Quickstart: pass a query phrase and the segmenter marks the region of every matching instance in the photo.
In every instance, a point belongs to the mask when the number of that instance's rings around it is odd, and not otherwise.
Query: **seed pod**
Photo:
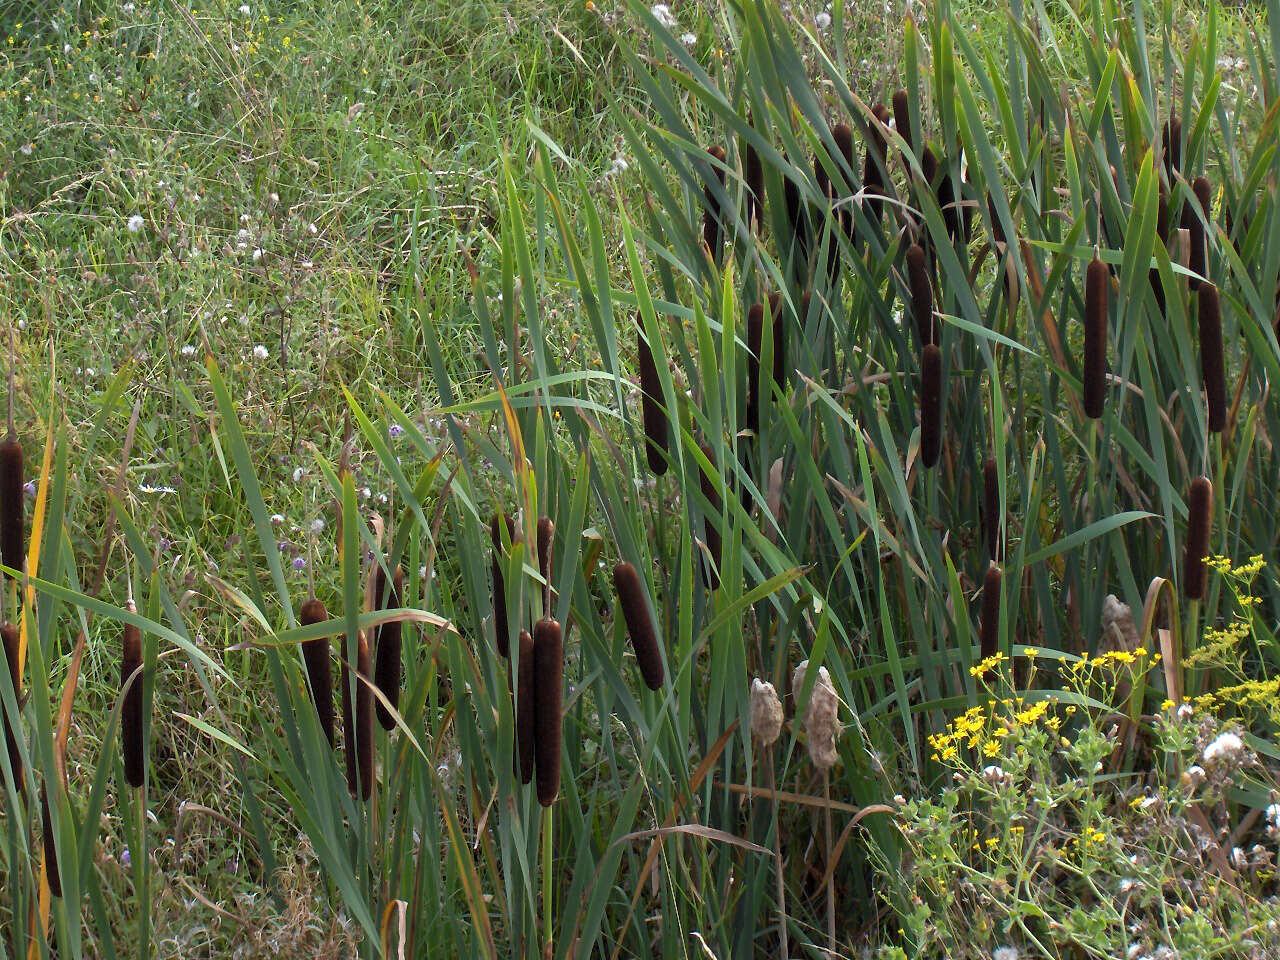
[[[42,834],[45,870],[46,877],[50,892],[54,897],[62,898],[63,892],[57,856],[57,845],[52,826],[49,803],[45,784],[41,783],[41,804]]]
[[[143,687],[145,679],[141,633],[139,628],[132,624],[125,624],[123,634],[123,645],[121,682],[123,697],[121,716],[121,732],[125,777],[129,787],[142,787],[145,777],[146,754],[144,736]],[[131,601],[128,607],[131,613],[135,610]]]
[[[992,195],[988,191],[987,200],[988,211],[992,228],[993,239],[996,244],[1006,244],[1007,240],[1002,222],[994,205],[993,199]]]
[[[533,640],[534,686],[535,760],[538,801],[546,808],[554,802],[558,793],[561,771],[563,659],[561,624],[552,619],[544,618],[535,625]]]
[[[1213,487],[1208,477],[1201,476],[1192,481],[1188,502],[1188,525],[1184,564],[1184,595],[1188,600],[1202,600],[1207,590],[1207,565],[1213,504]]]
[[[310,691],[320,724],[331,747],[335,738],[330,641],[327,636],[312,640],[304,641],[301,646]],[[323,602],[311,597],[302,604],[299,614],[300,623],[305,626],[327,621],[329,617]]]
[[[918,242],[907,249],[906,256],[906,264],[913,319],[921,345],[936,344],[940,342],[940,338],[935,335],[933,311],[934,306],[932,286],[929,275],[925,250]]]
[[[360,631],[358,637],[354,701],[354,712],[352,708],[352,678],[349,662],[343,657],[342,680],[345,767],[348,789],[352,795],[367,801],[371,794],[373,767],[373,698],[368,685],[371,675],[370,651],[364,632]]]
[[[783,707],[773,684],[757,678],[753,679],[750,690],[749,708],[750,728],[753,740],[763,747],[771,746],[779,737],[784,718]]]
[[[1167,247],[1169,239],[1170,222],[1169,198],[1167,189],[1162,181],[1159,186],[1159,192],[1157,212],[1157,235],[1162,245]],[[1156,300],[1159,312],[1163,315],[1166,310],[1166,304],[1165,293],[1158,268],[1152,267],[1149,271],[1149,282]]]
[[[704,518],[704,538],[711,560],[708,575],[708,582],[711,589],[717,589],[720,583],[720,570],[722,551],[722,539],[718,524],[721,511],[721,498],[716,484],[708,474],[700,470],[700,483],[702,494],[708,502],[708,512]],[[713,470],[717,469],[715,451],[705,442],[700,445],[703,454],[711,464]]]
[[[746,203],[747,219],[753,231],[758,233],[762,224],[765,193],[763,166],[756,149],[743,137],[740,148],[740,155],[742,159],[743,177],[746,193]]]
[[[1002,539],[1001,532],[1002,520],[999,493],[999,477],[997,464],[994,458],[988,458],[985,462],[983,468],[984,506],[983,512],[985,536],[989,559],[994,563],[1002,558]]]
[[[532,780],[534,773],[535,735],[535,663],[534,640],[527,630],[521,630],[518,640],[519,648],[518,681],[516,687],[516,751],[514,775],[519,776],[521,784],[527,785]]]
[[[1200,285],[1198,293],[1199,300],[1198,319],[1202,375],[1208,410],[1208,430],[1213,433],[1221,432],[1225,428],[1227,417],[1227,398],[1221,310],[1218,290],[1214,284],[1206,282]]]
[[[640,576],[635,566],[625,560],[614,566],[613,573],[614,584],[632,645],[643,680],[649,689],[655,691],[661,689],[664,681],[664,669],[660,647]]]
[[[894,121],[896,130],[900,137],[904,140],[909,151],[914,151],[912,140],[908,92],[904,89],[900,89],[893,94],[892,100]]]
[[[980,639],[980,658],[985,660],[997,654],[999,639],[999,621],[1001,602],[1002,576],[1001,568],[993,562],[989,566],[985,575],[981,608]]]
[[[646,440],[646,456],[650,471],[656,476],[661,476],[668,470],[667,455],[669,440],[669,424],[663,405],[661,384],[651,348],[644,334],[642,317],[636,312],[637,332],[638,364],[641,394],[642,422]]]
[[[889,111],[883,104],[877,103],[872,108],[872,115],[876,122],[871,124],[869,129],[870,133],[864,157],[863,174],[863,189],[867,192],[869,209],[872,218],[879,224],[885,202],[883,198],[887,175],[887,146],[882,127],[889,122]]]
[[[1171,185],[1176,173],[1180,171],[1182,163],[1182,123],[1177,117],[1171,115],[1163,130],[1163,149],[1167,178]]]
[[[721,260],[723,242],[722,237],[722,221],[720,203],[712,184],[708,183],[704,190],[705,209],[703,223],[703,240],[718,266]],[[726,159],[725,149],[715,144],[706,151],[715,163],[713,172],[723,190],[725,183],[725,171],[723,165]]]
[[[840,123],[832,128],[831,133],[839,155],[843,158],[844,166],[841,170],[841,177],[847,187],[851,187],[850,177],[854,168],[855,159],[853,133],[852,129],[847,123]],[[837,221],[848,238],[852,241],[854,237],[854,222],[852,210],[846,206],[837,211]],[[848,189],[841,189],[830,192],[833,198],[847,196]],[[838,245],[833,243],[833,250],[838,251]]]
[[[925,468],[931,469],[939,462],[941,448],[941,430],[943,413],[942,358],[940,348],[934,344],[926,344],[922,355],[920,404],[921,442],[921,462]]]
[[[1197,215],[1191,204],[1185,205],[1183,209],[1182,226],[1188,230],[1190,238],[1190,252],[1188,266],[1190,272],[1189,287],[1193,291],[1198,290],[1202,282],[1201,278],[1207,276],[1208,269],[1207,258],[1207,239],[1206,225],[1211,222],[1211,186],[1207,178],[1200,176],[1193,183],[1193,191],[1202,216]]]
[[[1096,256],[1088,266],[1086,275],[1085,310],[1085,333],[1083,375],[1083,403],[1086,416],[1092,419],[1101,418],[1104,409],[1106,393],[1107,359],[1106,355],[1108,324],[1108,300],[1111,280],[1109,271],[1105,263]]]
[[[843,729],[838,719],[839,699],[831,682],[827,667],[819,667],[818,674],[813,683],[803,722],[807,738],[807,746],[811,761],[819,770],[828,771],[838,759],[837,741]],[[799,698],[806,681],[809,661],[805,660],[793,671],[792,682],[793,695]]]
[[[0,628],[0,637],[2,641],[12,683],[12,690],[16,704],[20,702],[21,687],[19,655],[20,639],[19,627],[11,623],[4,623]],[[20,745],[21,728],[10,723],[7,711],[3,711],[3,725],[7,752],[14,781],[19,791],[25,792],[24,768]]]
[[[940,167],[939,161],[931,148],[926,145],[921,158],[921,168],[926,185],[932,186],[937,180]]]
[[[24,534],[23,451],[15,433],[11,427],[6,439],[0,443],[0,560],[6,566],[19,571],[24,569],[25,559]]]
[[[509,656],[509,626],[506,603],[503,557],[505,553],[503,545],[503,537],[499,522],[505,527],[508,542],[514,542],[515,535],[512,517],[508,514],[499,512],[494,514],[490,526],[490,532],[493,549],[491,572],[493,584],[493,605],[496,643],[499,654],[504,658]]]
[[[775,383],[784,388],[787,383],[787,337],[786,304],[780,294],[774,293],[769,296],[772,321],[773,349],[773,376]]]
[[[808,262],[810,243],[808,217],[803,205],[800,189],[791,177],[784,177],[784,200],[788,223],[791,230],[794,267],[802,273]]]
[[[956,194],[955,185],[947,163],[943,162],[936,190],[936,200],[941,211],[948,236],[954,242],[961,236],[962,228],[962,217]],[[969,240],[966,234],[965,241]]]
[[[397,709],[402,677],[402,645],[403,621],[395,620],[380,625],[375,632],[376,656],[374,674],[374,683],[393,708]],[[387,589],[385,570],[379,565],[375,578],[375,604],[377,609],[391,609],[400,607],[404,583],[403,569],[398,565],[395,569],[390,590]],[[377,720],[384,730],[391,731],[395,726],[395,720],[390,711],[371,695],[375,702]]]
[[[764,388],[760,380],[764,306],[758,302],[750,307],[747,318],[748,373],[746,419],[747,428],[758,435],[760,430],[760,394]]]
[[[554,524],[548,516],[541,516],[537,524],[537,540],[539,571],[545,583],[544,594],[544,606],[546,615],[550,615],[552,571],[553,561]]]

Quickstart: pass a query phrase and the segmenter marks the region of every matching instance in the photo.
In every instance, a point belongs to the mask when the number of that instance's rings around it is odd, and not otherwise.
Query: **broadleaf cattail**
[[[1107,369],[1108,303],[1111,279],[1107,265],[1095,255],[1086,271],[1084,359],[1083,364],[1083,403],[1086,416],[1092,419],[1101,418],[1105,406]]]
[[[838,719],[839,698],[832,684],[826,666],[821,666],[814,680],[803,720],[809,755],[814,766],[821,771],[828,771],[838,760],[837,741],[841,734],[841,725]],[[805,660],[798,665],[793,673],[792,682],[793,696],[799,697],[806,681],[809,661]]]
[[[356,675],[353,679],[347,658],[343,656],[342,681],[345,767],[348,788],[353,797],[358,796],[363,800],[368,800],[371,794],[373,766],[373,698],[368,683],[371,677],[371,660],[369,646],[364,633],[360,630],[357,639]],[[355,686],[353,712],[351,688]]]
[[[921,156],[921,169],[924,177],[925,183],[931,187],[937,182],[940,167],[940,163],[932,148],[926,145]]]
[[[868,194],[868,201],[871,217],[879,224],[884,206],[884,187],[887,182],[887,146],[882,126],[889,123],[889,110],[881,103],[877,103],[871,108],[874,121],[869,127],[869,135],[864,156],[863,175],[863,188]]]
[[[787,381],[787,331],[786,302],[780,294],[774,293],[769,298],[771,311],[773,348],[773,378],[780,388],[785,388]]]
[[[1193,181],[1193,192],[1201,213],[1199,217],[1189,203],[1183,207],[1182,226],[1188,230],[1190,239],[1190,246],[1188,268],[1191,274],[1189,278],[1189,289],[1198,290],[1208,272],[1207,247],[1208,240],[1207,225],[1211,223],[1211,213],[1212,189],[1207,177],[1199,176]]]
[[[398,710],[399,695],[402,677],[402,647],[403,621],[395,620],[380,625],[375,632],[375,654],[374,683],[392,707]],[[404,576],[402,569],[398,564],[393,574],[390,591],[387,586],[385,569],[379,564],[375,578],[375,592],[374,601],[377,609],[399,608],[403,594]],[[396,726],[392,713],[375,697],[376,716],[383,730],[391,731]]]
[[[804,208],[800,188],[790,176],[784,176],[784,201],[788,224],[792,235],[793,267],[798,274],[804,274],[807,269],[810,242],[808,216]]]
[[[57,845],[53,830],[49,802],[47,794],[46,784],[42,783],[40,798],[41,802],[42,836],[44,855],[45,873],[50,892],[54,897],[61,898],[63,894],[60,871],[57,856]]]
[[[941,340],[935,333],[933,312],[934,308],[933,291],[927,264],[926,252],[920,244],[916,243],[909,247],[905,256],[908,284],[910,293],[912,314],[920,345],[937,344]]]
[[[537,540],[538,568],[545,585],[544,590],[544,613],[550,616],[551,590],[553,567],[554,523],[548,516],[541,516],[537,523]]]
[[[1163,150],[1167,179],[1172,185],[1176,173],[1180,171],[1182,164],[1182,125],[1180,119],[1171,115],[1163,129]]]
[[[493,585],[493,601],[495,632],[498,653],[504,658],[509,656],[509,623],[507,613],[504,568],[505,553],[502,530],[499,523],[506,529],[506,541],[513,542],[515,537],[513,520],[509,514],[498,512],[493,516],[490,526],[490,534],[493,547],[491,570]]]
[[[941,431],[943,414],[942,357],[940,348],[934,344],[926,344],[922,355],[920,399],[921,459],[924,468],[933,468],[939,461],[941,449]]]
[[[961,236],[963,223],[953,178],[947,163],[943,163],[936,191],[936,200],[941,211],[948,236],[953,242]],[[967,230],[965,238],[967,242]]]
[[[751,683],[749,703],[750,728],[753,741],[763,747],[771,746],[779,737],[784,719],[783,707],[773,684],[756,677]]]
[[[839,123],[831,129],[833,140],[837,148],[838,155],[842,157],[845,165],[841,171],[841,177],[847,187],[853,187],[850,179],[854,166],[855,158],[853,132],[851,127],[845,123]],[[853,210],[846,206],[837,211],[837,221],[848,238],[852,241],[855,236]],[[847,189],[832,190],[830,194],[833,200],[847,195]],[[838,245],[833,242],[832,249],[838,253]]]
[[[764,308],[762,304],[756,303],[749,308],[747,318],[748,375],[746,409],[746,425],[753,433],[760,434],[760,394],[764,388],[760,382]]]
[[[1215,284],[1205,282],[1199,286],[1198,320],[1202,376],[1206,397],[1208,416],[1208,431],[1215,433],[1220,432],[1225,428],[1227,417],[1227,394],[1220,299]]]
[[[717,589],[720,583],[720,569],[722,554],[722,541],[719,525],[721,509],[721,498],[717,484],[706,472],[699,469],[701,491],[708,504],[707,513],[704,519],[704,538],[710,557],[710,568],[708,572],[708,582],[711,589]],[[701,446],[702,452],[709,462],[713,470],[718,468],[714,450],[705,441]]]
[[[721,206],[712,182],[708,182],[704,189],[705,209],[703,221],[703,239],[715,263],[719,265],[721,260],[723,241],[722,225],[723,221]],[[725,170],[723,165],[726,160],[726,151],[718,145],[713,145],[707,152],[714,162],[713,173],[722,191],[725,185]]]
[[[1002,569],[993,562],[989,565],[984,577],[980,629],[980,657],[984,662],[997,654],[999,641],[999,621],[1001,605]],[[985,676],[990,677],[990,671]]]
[[[994,458],[988,458],[983,465],[983,516],[985,536],[989,559],[998,562],[1002,557],[1002,512],[1000,507],[999,478],[998,466]]]
[[[664,475],[668,468],[667,455],[669,440],[669,422],[663,406],[663,393],[652,350],[645,335],[641,315],[636,313],[638,362],[641,395],[642,423],[646,440],[646,456],[649,469],[656,476]]]
[[[988,211],[992,227],[993,241],[999,245],[1003,245],[1007,243],[1007,239],[1002,222],[995,207],[992,195],[988,191],[987,200]]]
[[[1202,600],[1207,590],[1207,565],[1213,505],[1213,487],[1208,477],[1202,475],[1192,481],[1188,502],[1188,524],[1184,563],[1184,595],[1188,600]]]
[[[614,584],[640,672],[647,687],[654,691],[661,689],[664,681],[664,669],[660,647],[641,578],[635,566],[627,561],[620,561],[613,569]]]
[[[332,668],[330,657],[330,641],[327,636],[304,642],[301,647],[311,695],[321,727],[331,747],[335,741]],[[299,614],[300,623],[305,626],[325,622],[329,617],[324,604],[314,597],[305,601],[301,606]]]
[[[1159,186],[1156,230],[1161,245],[1168,247],[1170,228],[1170,216],[1168,191],[1163,182]],[[1149,270],[1149,282],[1156,300],[1158,310],[1163,315],[1166,310],[1166,300],[1163,286],[1158,268],[1152,267]]]
[[[145,677],[141,631],[136,625],[126,622],[123,633],[121,684],[124,692],[121,714],[121,732],[125,777],[129,786],[136,788],[142,786],[145,778],[145,765],[146,755],[144,735],[143,689]],[[128,606],[130,613],[136,610],[131,600]]]
[[[765,191],[763,166],[756,150],[746,139],[742,137],[740,151],[742,163],[744,185],[746,189],[746,209],[748,223],[753,231],[759,232],[762,224]]]
[[[899,89],[892,96],[893,114],[896,131],[905,142],[908,151],[914,151],[910,118],[910,109],[908,93],[905,89]]]
[[[563,658],[561,625],[553,619],[545,618],[536,623],[533,638],[534,688],[535,760],[538,801],[544,808],[554,803],[558,793],[561,773]]]
[[[14,430],[10,427],[8,434],[0,444],[0,560],[6,566],[18,571],[23,571],[25,562],[24,531],[23,452]]]
[[[515,774],[519,776],[521,784],[531,783],[534,771],[536,707],[535,702],[535,663],[534,640],[527,630],[521,630],[518,639],[519,651],[518,677],[516,687],[516,755]]]
[[[12,683],[12,690],[16,706],[20,704],[21,687],[19,650],[20,646],[20,630],[15,624],[7,622],[0,626],[0,639],[3,643],[4,651]],[[19,740],[20,736],[20,726],[15,727],[10,721],[7,710],[3,714],[3,725],[7,752],[14,781],[20,793],[25,791],[24,767]],[[15,722],[20,725],[20,718]]]

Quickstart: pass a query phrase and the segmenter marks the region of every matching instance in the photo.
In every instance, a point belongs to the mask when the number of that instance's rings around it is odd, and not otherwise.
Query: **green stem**
[[[543,889],[542,902],[544,935],[543,940],[544,952],[552,942],[552,844],[553,824],[552,807],[548,806],[543,811],[542,885]]]

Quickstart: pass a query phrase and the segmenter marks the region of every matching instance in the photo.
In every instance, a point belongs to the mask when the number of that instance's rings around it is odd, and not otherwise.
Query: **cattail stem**
[[[776,786],[776,776],[773,768],[774,756],[773,745],[763,748],[763,760],[765,767],[766,786],[771,796],[771,828],[773,840],[773,853],[775,864],[777,907],[779,916],[779,928],[778,932],[780,949],[779,957],[788,958],[789,954],[785,885],[784,878],[784,864],[781,852],[781,838],[779,832],[779,802]]]
[[[827,925],[829,957],[833,960],[836,956],[835,895],[833,866],[831,862],[832,846],[832,826],[830,788],[830,769],[823,769],[824,827],[824,866],[827,876]]]
[[[543,956],[550,956],[552,952],[553,916],[553,889],[552,877],[553,855],[553,832],[554,824],[553,807],[545,806],[543,810],[542,851],[542,899],[543,921]]]
[[[537,543],[539,570],[544,582],[543,595],[544,616],[550,617],[552,613],[552,579],[554,532],[555,528],[551,518],[542,515],[537,522]]]
[[[57,854],[57,844],[53,828],[46,783],[42,783],[40,798],[41,802],[42,836],[44,859],[44,872],[51,895],[58,898],[62,898],[63,892]]]
[[[534,775],[536,734],[535,705],[535,665],[534,640],[527,630],[521,630],[518,640],[518,657],[516,689],[516,753],[515,773],[519,776],[522,786],[530,783]]]
[[[7,708],[3,710],[3,726],[7,753],[15,786],[19,793],[25,793],[24,767],[21,750],[21,722],[19,712],[21,690],[20,633],[18,626],[8,621],[0,627],[0,634],[11,681],[11,689],[15,705],[15,712],[11,721]]]

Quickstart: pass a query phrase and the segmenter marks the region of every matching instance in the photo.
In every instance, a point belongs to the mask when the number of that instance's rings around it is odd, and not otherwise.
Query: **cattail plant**
[[[892,98],[893,114],[896,131],[905,142],[908,151],[914,151],[910,118],[910,104],[908,94],[905,89],[899,89],[894,93]]]
[[[994,244],[998,247],[1002,247],[1007,244],[1007,237],[1006,237],[1003,224],[994,205],[992,194],[988,190],[987,197],[987,207],[992,229],[992,236]]]
[[[772,833],[775,841],[774,858],[779,917],[779,931],[780,957],[789,957],[786,917],[784,876],[777,817],[778,809],[772,758],[772,749],[780,734],[784,718],[783,707],[773,684],[756,677],[752,681],[749,701],[751,737],[754,743],[761,748],[763,756],[762,762],[767,788],[774,795],[771,807]]]
[[[786,357],[787,331],[786,302],[779,293],[772,293],[769,298],[772,322],[773,350],[773,378],[779,387],[785,387],[787,380],[787,361]]]
[[[654,692],[662,688],[664,680],[664,670],[660,646],[642,582],[636,567],[628,561],[620,561],[613,569],[614,584],[629,636],[641,675],[647,687]]]
[[[15,702],[15,708],[20,702],[21,687],[20,672],[20,632],[18,626],[10,622],[6,622],[0,628],[0,634],[12,684],[11,688]],[[14,782],[20,793],[25,791],[24,768],[20,743],[20,722],[17,718],[11,723],[7,711],[4,711],[3,724],[7,753]]]
[[[57,855],[57,845],[53,830],[46,784],[42,782],[40,796],[41,805],[42,835],[46,879],[51,895],[58,898],[62,897],[63,891]]]
[[[711,589],[717,589],[720,583],[720,571],[722,552],[722,539],[718,524],[721,510],[721,498],[716,482],[704,471],[700,471],[700,484],[702,493],[708,504],[707,513],[704,518],[704,539],[711,559],[707,573],[708,583]],[[704,442],[700,445],[703,454],[709,462],[714,471],[717,467],[715,452],[708,443]]]
[[[723,220],[720,203],[713,185],[710,181],[704,189],[705,210],[703,220],[703,240],[716,264],[720,265],[723,242],[722,224]],[[725,169],[726,151],[718,145],[713,145],[707,152],[714,162],[713,171],[721,189],[725,187]]]
[[[518,672],[516,686],[516,760],[514,774],[519,777],[521,784],[527,785],[532,780],[534,773],[535,739],[535,663],[534,640],[527,630],[521,630],[518,639]]]
[[[764,309],[763,304],[756,303],[749,308],[747,318],[748,377],[746,405],[746,424],[749,430],[758,435],[760,431],[760,395],[763,388],[760,379]]]
[[[505,529],[505,540],[510,543],[515,541],[514,524],[510,514],[499,512],[494,514],[490,526],[490,534],[493,547],[491,570],[493,585],[493,604],[496,644],[499,655],[505,658],[509,656],[509,627],[507,611],[503,559],[505,555],[503,530]]]
[[[0,444],[0,560],[7,567],[20,572],[24,569],[25,559],[24,536],[24,492],[23,452],[13,425],[11,413],[7,437]]]
[[[373,767],[373,699],[369,684],[371,677],[371,660],[369,647],[364,631],[359,631],[357,639],[356,677],[352,677],[350,663],[343,657],[342,680],[345,767],[348,788],[352,796],[368,801],[371,794]],[[355,686],[353,707],[352,685]]]
[[[1157,236],[1161,244],[1167,248],[1169,238],[1170,224],[1169,196],[1167,187],[1162,181],[1159,185],[1157,209]],[[1157,308],[1162,316],[1166,310],[1165,293],[1158,269],[1152,266],[1149,270],[1149,282],[1157,303]]]
[[[833,141],[837,148],[838,155],[843,158],[846,170],[851,172],[854,168],[855,153],[852,127],[846,123],[839,123],[831,129]],[[855,236],[855,227],[852,209],[846,208],[837,212],[837,221],[852,244]],[[832,190],[829,195],[833,201],[837,199],[837,195],[843,196],[845,191],[836,191]],[[838,245],[833,243],[833,252],[838,254]],[[842,172],[842,177],[847,178],[849,174]]]
[[[759,233],[763,216],[763,206],[765,195],[763,166],[756,149],[743,137],[740,147],[742,174],[746,191],[746,211],[747,221],[753,232]]]
[[[823,777],[825,825],[824,864],[830,864],[831,845],[830,770],[838,759],[837,741],[841,733],[841,725],[838,719],[839,699],[824,665],[818,669],[805,712],[804,723],[810,760]],[[835,912],[833,871],[827,870],[828,882],[827,892],[829,953],[835,954]],[[799,697],[806,679],[809,661],[805,659],[794,671],[792,681],[793,694]]]
[[[922,355],[920,397],[921,460],[924,467],[931,470],[938,463],[941,451],[943,408],[942,363],[941,350],[936,344],[926,344]]]
[[[137,788],[144,784],[146,755],[144,735],[143,687],[145,679],[141,630],[131,622],[124,625],[121,679],[123,699],[121,714],[121,731],[125,778],[129,786]],[[131,599],[126,606],[130,613],[137,611]]]
[[[1083,403],[1086,416],[1092,419],[1101,418],[1104,409],[1106,393],[1107,362],[1106,351],[1108,324],[1108,301],[1111,281],[1109,271],[1105,263],[1101,261],[1095,248],[1095,255],[1086,270],[1084,361],[1083,372]]]
[[[998,652],[999,636],[999,620],[1001,604],[1002,578],[1002,569],[993,561],[989,566],[984,577],[980,629],[980,658],[985,661],[994,656]],[[986,676],[989,680],[991,675],[989,671]]]
[[[936,344],[941,341],[935,330],[933,311],[934,307],[933,292],[927,262],[926,252],[920,244],[916,243],[909,247],[905,256],[908,284],[910,293],[912,314],[920,345]]]
[[[1184,563],[1184,596],[1190,600],[1202,600],[1207,588],[1207,565],[1213,504],[1213,487],[1208,477],[1202,475],[1192,481],[1188,502],[1188,527]]]
[[[874,122],[870,126],[863,167],[863,189],[868,195],[868,207],[872,219],[878,224],[881,220],[885,201],[884,197],[887,180],[887,143],[883,132],[890,119],[889,110],[881,103],[876,103],[871,109]]]
[[[1188,284],[1192,291],[1197,291],[1207,274],[1207,240],[1206,225],[1211,222],[1211,185],[1206,177],[1200,176],[1193,181],[1193,193],[1201,215],[1197,215],[1192,204],[1184,204],[1181,226],[1188,231],[1190,242],[1188,269],[1190,273]]]
[[[656,477],[665,474],[668,466],[667,457],[669,441],[669,423],[663,406],[661,385],[652,350],[645,335],[641,315],[636,312],[638,364],[641,394],[642,424],[646,440],[646,456],[649,469]]]
[[[793,271],[802,276],[807,270],[810,243],[808,215],[804,207],[800,188],[790,176],[784,176],[784,201],[788,224],[791,231]]]
[[[321,727],[332,748],[335,738],[330,641],[328,636],[302,642],[302,651],[310,692]],[[301,605],[299,613],[300,623],[305,626],[325,622],[329,617],[324,604],[312,596]]]
[[[1162,142],[1166,174],[1168,181],[1171,186],[1182,165],[1182,125],[1180,119],[1171,115],[1169,119],[1164,126],[1162,134]]]
[[[986,460],[983,467],[983,516],[985,537],[989,558],[993,563],[1002,559],[1002,551],[1003,538],[1001,534],[1002,514],[1000,507],[999,482],[998,465],[993,457]]]
[[[551,587],[552,577],[554,534],[555,527],[553,521],[547,516],[541,516],[537,523],[537,544],[538,566],[539,572],[544,582],[544,615],[551,616],[552,591]]]
[[[561,774],[563,658],[561,624],[553,619],[543,618],[536,623],[533,638],[533,685],[534,721],[536,732],[534,747],[538,801],[544,807],[550,806],[557,797]]]
[[[1205,282],[1200,285],[1198,292],[1198,320],[1202,377],[1206,396],[1208,416],[1208,430],[1213,433],[1222,432],[1227,420],[1227,394],[1220,299],[1217,288],[1213,283]]]
[[[962,197],[957,196],[957,179],[962,190],[963,183],[958,174],[954,180],[949,168],[949,163],[943,162],[940,176],[937,184],[936,199],[942,214],[947,233],[952,242],[963,237],[965,244],[969,243],[972,217],[970,211],[962,206]]]
[[[394,620],[380,625],[375,632],[375,655],[374,682],[392,708],[398,709],[402,672],[402,621]],[[400,607],[404,584],[403,570],[398,564],[395,568],[389,589],[385,569],[379,564],[374,579],[374,603],[376,609],[391,609]],[[378,700],[375,705],[378,722],[388,732],[395,727],[395,720],[391,712]]]

